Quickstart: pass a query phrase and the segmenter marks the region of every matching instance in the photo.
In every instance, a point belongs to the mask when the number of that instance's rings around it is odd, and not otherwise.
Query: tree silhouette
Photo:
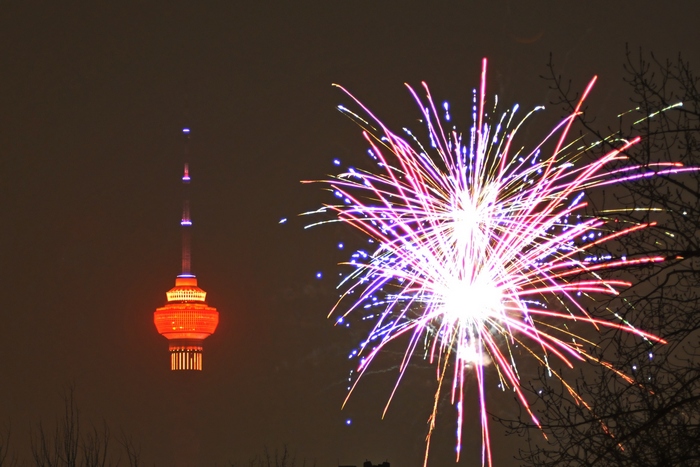
[[[552,466],[663,466],[700,465],[700,171],[671,176],[655,175],[610,189],[599,198],[592,194],[598,215],[606,215],[613,206],[625,210],[613,214],[620,224],[656,221],[658,225],[623,239],[608,253],[619,256],[639,254],[660,255],[667,259],[662,263],[628,270],[636,284],[611,301],[599,303],[588,311],[610,318],[611,310],[621,318],[668,341],[667,345],[655,345],[624,332],[601,329],[593,340],[599,344],[588,349],[600,358],[613,362],[615,368],[633,377],[631,384],[601,365],[585,365],[576,372],[561,370],[590,407],[575,403],[567,390],[544,370],[530,387],[546,439],[525,415],[515,420],[498,419],[513,432],[526,438],[528,447],[520,451],[519,460],[525,465]],[[659,60],[652,54],[633,54],[627,49],[624,79],[632,93],[632,111],[621,116],[617,128],[600,129],[595,121],[578,118],[586,134],[604,142],[597,147],[602,151],[613,149],[616,139],[628,139],[640,134],[644,140],[626,153],[631,163],[681,162],[689,166],[700,166],[700,88],[689,64],[679,56],[674,60]],[[550,84],[559,97],[558,102],[571,112],[576,100],[569,87],[556,72],[550,59]]]
[[[0,467],[15,467],[19,464],[16,456],[10,449],[11,430],[9,424],[6,428],[5,427],[0,435]]]
[[[251,459],[246,463],[229,462],[230,467],[311,467],[315,467],[316,463],[315,462],[308,462],[305,458],[298,464],[295,453],[290,451],[287,445],[283,445],[282,449],[276,448],[273,453],[266,445],[264,448],[263,453],[258,455]]]
[[[42,422],[31,429],[31,452],[34,463],[37,467],[109,467],[123,465],[131,467],[138,467],[140,463],[140,455],[139,450],[128,436],[122,433],[120,443],[121,450],[115,452],[111,445],[112,438],[108,425],[104,420],[100,425],[92,425],[86,430],[79,409],[75,401],[74,388],[70,386],[63,397],[64,409],[62,416],[57,419],[53,430],[47,429]],[[122,462],[122,453],[126,457],[124,465]]]

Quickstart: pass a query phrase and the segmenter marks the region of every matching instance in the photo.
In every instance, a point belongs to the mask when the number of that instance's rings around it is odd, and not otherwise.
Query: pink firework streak
[[[374,253],[356,256],[349,264],[355,269],[341,281],[345,290],[331,314],[343,303],[350,303],[342,316],[381,304],[378,321],[362,346],[367,352],[360,364],[355,386],[378,353],[394,340],[403,337],[409,341],[386,410],[418,346],[436,368],[437,384],[426,442],[424,466],[427,460],[441,394],[448,390],[457,411],[457,462],[461,448],[464,391],[468,374],[474,373],[479,393],[483,464],[492,465],[486,403],[486,366],[491,363],[502,386],[512,388],[535,424],[540,425],[522,390],[515,359],[516,346],[549,370],[549,359],[555,357],[572,369],[574,361],[595,360],[632,384],[633,379],[590,354],[576,341],[591,342],[575,335],[565,326],[573,321],[626,330],[652,342],[665,342],[621,320],[609,321],[591,317],[580,301],[596,294],[614,295],[631,283],[601,277],[601,270],[662,261],[663,257],[601,258],[591,253],[597,246],[653,224],[630,225],[622,230],[609,228],[606,219],[585,215],[584,190],[654,175],[692,170],[677,164],[609,168],[612,164],[627,159],[622,153],[640,139],[633,140],[591,162],[580,164],[584,150],[575,150],[566,137],[596,79],[590,81],[575,111],[555,127],[532,152],[512,146],[517,129],[538,107],[517,123],[513,123],[517,106],[502,115],[498,122],[490,122],[485,111],[486,62],[484,58],[480,89],[474,92],[474,123],[468,135],[444,130],[427,86],[425,103],[408,87],[421,109],[431,142],[427,149],[407,129],[408,139],[396,136],[351,95],[373,122],[373,125],[341,106],[342,110],[362,126],[378,171],[352,169],[323,182],[344,202],[326,206],[319,211],[334,213],[334,220],[320,222],[341,222],[356,228],[378,245]],[[552,372],[579,403],[589,406],[556,372]],[[544,144],[550,141],[555,146],[550,156],[543,155]]]

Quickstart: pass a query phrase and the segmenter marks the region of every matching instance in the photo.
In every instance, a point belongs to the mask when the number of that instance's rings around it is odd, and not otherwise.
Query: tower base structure
[[[202,358],[203,350],[202,341],[173,341],[171,340],[169,344],[169,348],[171,363],[171,370],[202,370]]]

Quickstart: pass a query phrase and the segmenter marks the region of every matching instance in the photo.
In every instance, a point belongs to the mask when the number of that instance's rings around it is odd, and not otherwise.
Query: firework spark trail
[[[607,226],[607,219],[585,215],[584,190],[656,175],[695,170],[675,163],[605,169],[626,158],[623,152],[640,140],[635,139],[593,161],[578,165],[586,149],[572,150],[577,140],[567,143],[569,131],[596,79],[590,81],[574,112],[555,127],[530,153],[512,148],[516,131],[537,108],[512,128],[517,105],[492,126],[486,113],[486,62],[484,58],[479,91],[474,90],[472,126],[466,140],[455,130],[445,132],[427,85],[425,102],[409,87],[422,112],[431,144],[427,150],[411,132],[407,140],[393,133],[360,102],[343,89],[370,118],[366,120],[343,107],[338,107],[361,126],[379,171],[351,169],[323,182],[344,202],[326,206],[320,210],[334,213],[336,219],[322,222],[341,222],[356,228],[378,245],[375,251],[348,263],[355,269],[340,282],[345,289],[331,314],[344,302],[351,303],[341,316],[381,303],[382,311],[370,334],[360,347],[361,358],[357,377],[348,394],[348,398],[376,356],[389,343],[405,335],[408,341],[396,382],[385,407],[386,412],[412,358],[422,343],[428,361],[436,366],[437,388],[429,421],[424,462],[426,466],[441,393],[449,387],[451,401],[457,408],[457,461],[461,450],[465,386],[469,372],[476,375],[482,437],[482,464],[492,464],[486,404],[486,366],[492,362],[502,388],[510,387],[537,426],[541,426],[521,388],[514,348],[521,348],[560,380],[577,402],[590,407],[548,364],[551,355],[573,369],[573,361],[595,360],[633,384],[632,378],[583,350],[577,340],[593,344],[568,330],[565,323],[574,321],[624,330],[652,342],[664,342],[621,319],[607,321],[590,317],[579,297],[593,294],[616,295],[629,282],[601,277],[602,270],[663,261],[661,256],[598,259],[592,249],[653,224],[631,225],[617,231]],[[550,157],[541,155],[546,143],[560,133]]]

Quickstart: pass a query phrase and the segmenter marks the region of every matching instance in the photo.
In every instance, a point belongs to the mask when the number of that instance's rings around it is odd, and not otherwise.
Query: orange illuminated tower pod
[[[184,192],[183,209],[181,221],[182,237],[182,273],[177,276],[174,287],[166,293],[167,303],[154,312],[154,323],[159,333],[168,339],[171,362],[171,370],[202,370],[202,361],[203,341],[216,331],[219,320],[219,312],[206,304],[206,292],[198,287],[196,276],[191,273],[191,248],[190,244],[192,223],[190,216],[189,198],[187,193],[190,181],[188,147],[190,130],[186,128],[182,130],[186,142],[184,168],[182,179]]]

